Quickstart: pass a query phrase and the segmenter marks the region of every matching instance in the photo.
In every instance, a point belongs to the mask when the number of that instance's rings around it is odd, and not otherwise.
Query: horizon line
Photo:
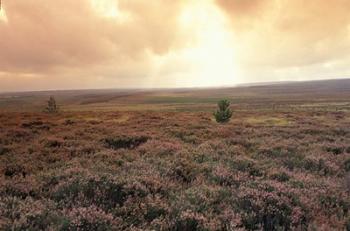
[[[113,90],[128,91],[145,91],[174,90],[178,90],[191,89],[195,90],[206,89],[225,89],[229,88],[250,87],[264,86],[273,85],[286,84],[299,83],[318,82],[333,81],[346,80],[350,80],[350,75],[349,77],[339,78],[313,79],[315,80],[293,80],[271,81],[262,81],[254,82],[240,83],[231,85],[211,86],[203,86],[195,87],[197,86],[189,87],[147,87],[135,88],[131,87],[119,88],[83,88],[61,89],[52,89],[30,90],[22,90],[16,91],[18,90],[2,91],[0,89],[0,94],[15,93],[31,93],[38,92],[36,93],[53,92],[78,91],[104,91],[108,90],[113,91]]]

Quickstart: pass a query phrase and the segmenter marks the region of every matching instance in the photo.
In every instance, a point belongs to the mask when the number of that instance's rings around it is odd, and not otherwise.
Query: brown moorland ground
[[[350,230],[350,176],[350,83],[344,80],[341,84],[328,82],[218,89],[177,90],[118,93],[113,91],[81,92],[13,93],[3,94],[0,100],[0,230],[272,230]],[[212,114],[217,100],[224,97],[230,99],[234,113],[233,118],[229,123],[220,125],[215,122]],[[63,112],[51,115],[40,112],[50,94],[54,94]]]

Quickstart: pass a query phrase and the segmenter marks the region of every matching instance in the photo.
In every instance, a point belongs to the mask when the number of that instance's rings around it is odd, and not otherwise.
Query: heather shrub
[[[4,155],[8,153],[9,153],[10,150],[9,149],[5,147],[0,145],[0,156]]]
[[[139,146],[144,143],[146,143],[149,138],[150,137],[142,136],[121,136],[119,137],[107,138],[103,140],[103,141],[108,148],[115,149],[133,149]]]
[[[326,147],[326,151],[335,155],[339,155],[343,153],[345,150],[345,148],[344,147],[334,146],[328,146],[330,147]]]
[[[180,216],[175,219],[172,226],[171,225],[170,230],[175,231],[207,231],[208,229],[204,227],[203,223],[204,223],[205,218],[200,214],[188,210],[181,213]]]
[[[69,220],[61,227],[61,230],[73,231],[77,230],[86,231],[94,230],[98,231],[115,230],[115,226],[116,227],[120,226],[121,222],[120,220],[115,218],[112,214],[107,213],[97,207],[92,205],[93,206],[85,207],[72,208],[71,210],[67,210],[65,213]]]
[[[33,121],[22,123],[22,127],[25,128],[32,129],[36,129],[49,130],[50,128],[49,124],[44,124],[44,122],[40,120],[36,120],[34,121]]]
[[[30,140],[30,139],[34,135],[24,129],[16,128],[14,129],[8,130],[7,134],[7,138],[14,142],[22,142]]]
[[[303,189],[305,188],[307,184],[306,185],[303,181],[290,179],[288,183],[292,188],[299,189]]]
[[[177,152],[182,148],[180,143],[176,142],[161,141],[155,140],[151,140],[140,146],[139,150],[141,154],[145,155],[162,157],[170,155],[170,156],[175,154]]]
[[[332,175],[334,174],[334,170],[330,167],[329,167],[324,159],[315,160],[313,159],[308,158],[303,162],[302,166],[305,170],[327,176],[328,175]]]
[[[346,172],[349,172],[350,170],[350,158],[348,159],[344,162],[344,168]]]
[[[21,175],[25,174],[25,170],[23,166],[21,165],[16,164],[14,163],[15,164],[10,164],[6,166],[4,172],[4,176],[8,177],[12,177],[16,175]]]
[[[227,100],[222,100],[218,102],[218,109],[214,114],[216,121],[220,123],[225,123],[229,121],[232,116],[232,112],[229,107],[230,107],[230,102]]]
[[[345,225],[345,227],[346,231],[350,231],[350,217],[349,217],[346,222]]]
[[[200,164],[207,163],[213,163],[217,162],[217,158],[216,158],[213,156],[207,155],[206,153],[196,152],[195,152],[192,157],[195,162]]]
[[[347,128],[348,120],[334,120],[325,112],[318,112],[326,123],[320,123],[308,115],[314,114],[306,111],[290,112],[273,112],[257,109],[243,108],[237,111],[239,118],[255,117],[288,118],[295,122],[287,126],[253,125],[244,119],[220,127],[210,122],[211,112],[66,112],[59,118],[41,113],[0,113],[0,147],[11,149],[0,157],[0,230],[309,230],[344,230],[349,222],[350,161],[346,148],[339,156],[327,151],[327,147],[348,147],[350,134]],[[129,118],[124,122],[116,121],[116,116]],[[146,143],[137,139],[143,135],[148,138]],[[95,124],[89,122],[96,119],[100,122]],[[342,132],[336,132],[337,128],[344,128]],[[51,130],[44,129],[47,124]],[[336,134],[345,134],[342,138]]]
[[[2,197],[0,200],[0,229],[3,230],[51,230],[57,230],[62,222],[62,216],[56,213],[49,210],[48,207],[53,206],[47,202],[43,200],[36,200],[30,197],[24,199],[20,199],[16,197]],[[1,223],[6,220],[9,221],[6,225]]]
[[[28,197],[37,197],[38,193],[38,190],[34,187],[36,187],[36,182],[32,180],[23,180],[23,182],[15,184],[8,183],[6,184],[1,185],[0,192],[0,197],[3,196],[7,196],[14,197],[20,199],[25,199]]]
[[[125,201],[129,193],[124,189],[124,184],[106,179],[76,179],[68,183],[58,187],[59,188],[52,193],[52,199],[57,202],[64,206],[75,204],[83,206],[87,206],[93,204],[106,210],[113,208],[118,205],[122,205]]]
[[[76,123],[77,122],[71,119],[66,119],[63,124],[66,125],[72,125]]]
[[[246,189],[241,191],[238,198],[235,203],[237,211],[241,213],[242,219],[242,223],[245,229],[250,230],[258,230],[262,229],[267,231],[270,230],[288,230],[292,228],[303,227],[307,227],[306,215],[300,203],[295,197],[295,195],[290,194],[275,190],[272,188],[266,192],[266,189]]]
[[[120,209],[116,209],[115,212],[123,219],[125,223],[132,224],[141,228],[146,229],[164,230],[165,225],[166,227],[165,221],[168,217],[169,212],[170,210],[169,206],[162,195],[158,194],[150,194],[145,197],[129,197],[124,204]]]
[[[216,163],[218,160],[219,159],[218,154],[211,142],[206,142],[201,144],[193,150],[193,153],[191,153],[191,157],[193,161],[200,164],[207,163]]]
[[[185,194],[178,198],[178,199],[176,203],[178,208],[182,210],[189,210],[201,213],[205,212],[211,209],[215,209],[212,207],[216,192],[210,188],[206,187],[195,186],[197,187],[192,187],[188,189],[183,193]]]
[[[349,214],[350,206],[350,201],[349,201],[337,196],[338,195],[332,195],[328,193],[329,194],[323,194],[319,196],[319,200],[320,204],[324,209],[325,212],[326,210],[327,215],[330,216],[334,214],[336,214],[339,216],[345,216]]]
[[[198,221],[195,217],[185,217],[187,218],[182,218],[175,220],[174,224],[170,229],[170,230],[175,231],[201,231],[208,230],[201,227],[201,226]]]
[[[177,137],[178,138],[184,142],[186,143],[193,144],[197,144],[198,142],[198,138],[194,133],[193,131],[187,130],[176,130],[171,132],[173,136]]]
[[[258,154],[263,154],[265,156],[273,158],[278,158],[283,156],[283,151],[281,147],[276,147],[274,148],[265,148],[261,150],[258,150],[261,152]]]
[[[167,211],[165,208],[153,206],[148,205],[147,207],[147,211],[144,216],[145,220],[149,222],[151,222],[157,218],[167,215],[168,212]]]
[[[195,178],[198,172],[197,168],[196,170],[196,165],[188,161],[184,160],[185,161],[177,162],[172,171],[170,174],[171,177],[173,177],[178,180],[185,183],[189,183],[193,181]]]
[[[282,161],[284,166],[287,168],[288,168],[288,170],[292,171],[297,168],[302,168],[304,165],[304,157],[298,158],[300,157],[290,157],[292,158],[287,158]]]
[[[239,187],[240,183],[240,181],[239,180],[235,178],[234,174],[228,169],[223,166],[217,166],[213,171],[211,175],[211,180],[213,180],[213,182],[222,186],[235,187]]]
[[[196,230],[218,230],[219,227],[223,226],[223,221],[222,212],[223,208],[227,207],[233,195],[232,195],[230,190],[226,188],[217,187],[199,186],[200,185],[191,187],[184,191],[184,194],[177,194],[172,196],[170,215],[171,221],[176,221],[173,227],[184,228],[194,225]],[[185,212],[186,216],[184,216],[184,211],[188,211]]]
[[[271,179],[272,179],[276,180],[280,182],[284,182],[289,181],[290,177],[287,173],[283,172],[279,173],[276,173],[272,175],[271,174]]]
[[[243,172],[245,172],[252,176],[260,177],[264,175],[265,174],[264,170],[257,165],[257,164],[250,160],[246,159],[237,159],[239,158],[232,160],[229,163],[230,168],[233,170],[237,170]]]
[[[56,139],[49,139],[44,141],[45,143],[45,147],[50,148],[57,148],[62,146],[63,142],[62,140]]]
[[[45,210],[39,214],[31,215],[30,215],[25,219],[27,219],[26,223],[22,225],[21,229],[24,230],[46,230],[50,228],[52,230],[57,230],[62,227],[62,226],[66,221],[66,220],[62,214],[58,214],[49,210]]]

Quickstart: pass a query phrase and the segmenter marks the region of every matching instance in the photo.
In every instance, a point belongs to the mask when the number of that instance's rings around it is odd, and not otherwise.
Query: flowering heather
[[[350,230],[350,114],[346,111],[331,112],[323,111],[261,111],[237,110],[231,121],[223,125],[217,124],[209,110],[207,112],[62,112],[58,114],[36,113],[0,113],[0,230]]]

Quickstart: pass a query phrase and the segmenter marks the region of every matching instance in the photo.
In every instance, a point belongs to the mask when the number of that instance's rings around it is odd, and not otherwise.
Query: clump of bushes
[[[202,231],[206,230],[201,223],[203,222],[203,217],[199,214],[193,212],[187,211],[185,212],[183,212],[180,217],[176,219],[172,227],[171,226],[171,230],[182,231],[182,230],[185,231],[200,230],[198,231],[204,230]]]
[[[45,147],[52,148],[57,148],[62,146],[63,145],[63,141],[58,139],[49,139],[45,141]]]
[[[190,162],[185,161],[183,162],[179,162],[177,166],[173,168],[171,175],[173,177],[176,179],[182,181],[180,182],[188,183],[192,182],[195,178],[197,173],[196,166]]]
[[[349,145],[346,149],[346,153],[350,153],[350,147]]]
[[[0,145],[0,156],[3,155],[7,154],[10,150],[9,149],[5,147]]]
[[[171,133],[174,137],[178,138],[184,142],[186,143],[193,144],[197,144],[198,142],[198,137],[193,133],[195,132],[188,130],[184,130],[179,129],[171,131]]]
[[[230,109],[230,102],[227,100],[222,100],[218,102],[218,110],[215,112],[214,113],[215,118],[218,123],[225,123],[229,121],[232,116],[233,113],[232,112]]]
[[[114,182],[110,180],[106,179],[77,179],[73,181],[60,187],[52,193],[51,197],[55,201],[64,205],[71,205],[77,203],[82,206],[86,206],[94,204],[106,210],[106,211],[113,208],[117,205],[122,205],[127,198],[128,192],[124,188],[124,184],[120,182]]]
[[[69,218],[66,223],[62,226],[61,230],[87,230],[85,231],[92,230],[113,230],[113,226],[114,227],[120,226],[121,220],[117,219],[111,214],[107,213],[95,206],[88,207],[84,207],[74,208],[71,210],[67,210],[67,214]]]
[[[266,190],[247,188],[240,193],[235,205],[242,217],[242,225],[247,230],[288,230],[292,228],[304,230],[308,226],[307,213],[304,209],[296,196],[287,192],[278,190],[272,188],[266,191]]]
[[[9,165],[5,167],[4,174],[7,177],[12,177],[16,175],[22,175],[24,176],[25,174],[24,167],[20,165],[14,164],[10,165]]]
[[[344,162],[344,167],[347,173],[348,172],[350,171],[350,158],[348,159]]]
[[[349,217],[346,222],[345,227],[346,225],[346,230],[349,231],[350,229],[350,217]]]
[[[53,214],[45,212],[47,204],[42,201],[33,199],[32,197],[24,198],[2,196],[0,199],[0,215],[1,219],[0,226],[0,230],[47,230],[50,224],[54,223]],[[6,223],[1,223],[7,220],[11,222]],[[48,230],[54,230],[53,228]]]
[[[328,146],[330,147],[326,147],[326,151],[335,155],[339,155],[343,153],[345,150],[345,148],[344,147],[332,146]]]
[[[33,121],[25,123],[22,124],[22,127],[25,128],[31,128],[39,126],[42,126],[44,123],[42,121],[38,120],[37,121]]]
[[[342,195],[335,195],[334,192],[328,192],[328,193],[320,195],[318,199],[322,208],[323,208],[327,215],[327,212],[329,216],[333,214],[337,214],[341,216],[345,216],[349,214],[350,208],[350,202],[347,200],[342,198],[345,198],[344,194]]]
[[[290,180],[290,176],[286,173],[284,172],[280,172],[282,173],[276,173],[272,175],[271,174],[271,178],[280,182],[286,182]]]
[[[133,137],[125,136],[119,136],[121,137],[105,138],[103,141],[108,148],[115,149],[115,150],[120,149],[134,149],[142,144],[147,142],[149,139],[149,137],[145,136],[131,136]]]
[[[260,177],[264,176],[265,173],[264,170],[255,163],[253,161],[246,159],[239,159],[231,161],[230,160],[229,166],[230,166],[232,170],[237,170],[239,171],[248,173],[251,176]]]
[[[163,156],[173,155],[181,149],[181,144],[178,142],[171,142],[160,140],[151,140],[145,144],[139,149],[140,153],[149,155],[154,156],[165,157]]]

